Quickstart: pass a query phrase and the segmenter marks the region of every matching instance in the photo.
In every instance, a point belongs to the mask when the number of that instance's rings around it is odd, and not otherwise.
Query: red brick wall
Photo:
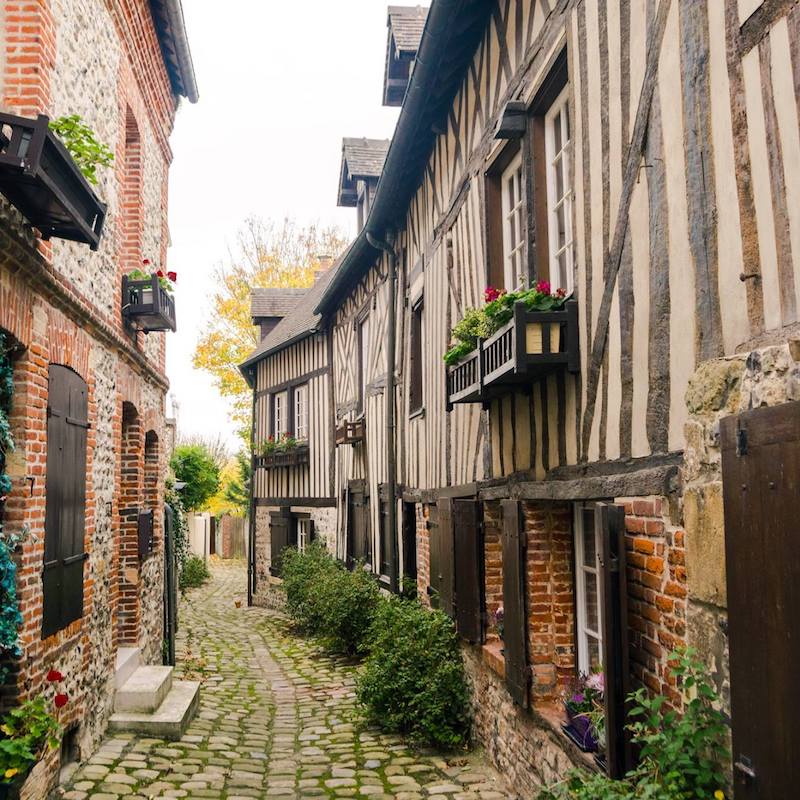
[[[486,632],[488,640],[494,640],[499,638],[495,623],[495,614],[503,605],[503,574],[500,503],[486,503],[484,507],[484,563],[485,597],[487,628]]]
[[[430,598],[428,594],[428,589],[430,582],[430,537],[427,524],[430,513],[428,505],[416,504],[416,511],[417,570],[417,587],[419,599],[426,605],[430,606]]]

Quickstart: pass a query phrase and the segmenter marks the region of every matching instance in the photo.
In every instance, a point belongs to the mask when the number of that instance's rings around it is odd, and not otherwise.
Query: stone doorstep
[[[139,666],[140,656],[140,649],[137,647],[121,647],[117,649],[116,659],[115,688],[120,689],[127,681]]]
[[[139,666],[120,689],[116,690],[113,709],[117,712],[132,712],[151,713],[160,707],[172,686],[172,680],[173,666]]]
[[[125,731],[168,740],[178,740],[184,734],[198,707],[200,683],[196,681],[173,681],[170,689],[160,706],[152,713],[130,712],[119,712],[112,715],[109,721],[109,731]]]

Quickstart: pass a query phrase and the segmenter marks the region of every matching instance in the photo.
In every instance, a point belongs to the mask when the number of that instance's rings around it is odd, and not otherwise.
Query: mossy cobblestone
[[[236,608],[235,601],[243,599],[246,578],[244,564],[227,562],[213,565],[211,582],[189,593],[181,605],[181,628],[177,642],[178,664],[175,677],[202,681],[200,709],[181,741],[173,742],[127,734],[109,735],[89,760],[76,771],[62,795],[68,800],[143,800],[147,798],[207,798],[219,800],[251,800],[255,798],[362,798],[370,800],[504,800],[512,798],[503,781],[478,752],[452,755],[413,749],[401,737],[365,727],[355,713],[354,664],[326,655],[314,642],[294,635],[284,615],[264,608]]]

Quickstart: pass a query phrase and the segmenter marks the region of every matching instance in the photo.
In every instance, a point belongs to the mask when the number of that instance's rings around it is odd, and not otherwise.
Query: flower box
[[[366,426],[364,418],[356,421],[344,421],[341,426],[336,429],[335,436],[336,445],[351,445],[365,441],[366,435]]]
[[[306,445],[300,445],[287,450],[276,450],[270,453],[256,456],[255,460],[257,468],[267,468],[297,466],[309,463],[310,456],[309,447]]]
[[[463,358],[456,364],[447,368],[447,393],[448,411],[455,403],[464,403],[481,402],[483,398],[483,361],[480,343],[478,348]]]
[[[145,332],[157,331],[176,330],[175,302],[173,296],[161,285],[158,275],[154,273],[146,279],[132,279],[127,276],[122,277],[122,317],[136,328]]]
[[[106,205],[101,202],[61,141],[49,128],[49,117],[42,115],[31,119],[0,112],[0,191],[23,214],[30,224],[38,229],[45,240],[55,237],[85,243],[93,250],[98,249],[106,214]]]

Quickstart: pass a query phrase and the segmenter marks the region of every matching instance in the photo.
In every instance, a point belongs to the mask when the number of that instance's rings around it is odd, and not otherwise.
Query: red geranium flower
[[[53,669],[51,669],[46,676],[46,680],[49,682],[54,683],[63,681],[64,677],[60,671]]]
[[[150,263],[151,263],[149,259],[146,258],[142,260],[142,264],[145,265],[150,265]]]
[[[176,282],[177,280],[177,273],[174,271],[171,271],[167,272],[167,278],[172,282]]]
[[[556,295],[560,298],[562,298],[566,296],[566,292],[564,288],[560,288],[556,291]]]
[[[54,702],[55,706],[60,709],[66,705],[69,699],[67,693],[60,693],[55,695]]]
[[[544,294],[551,294],[551,287],[549,282],[545,281],[539,281],[536,285],[536,290]]]
[[[162,270],[158,270],[157,273],[156,272],[158,278],[163,278],[165,277],[163,272]]]
[[[484,294],[484,299],[486,303],[489,303],[495,301],[506,293],[505,290],[499,290],[491,286],[490,286],[485,289]]]

